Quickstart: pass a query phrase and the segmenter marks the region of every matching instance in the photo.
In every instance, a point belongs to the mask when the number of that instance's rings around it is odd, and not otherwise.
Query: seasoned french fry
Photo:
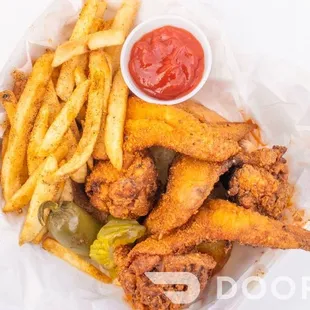
[[[52,124],[48,130],[42,143],[40,149],[38,153],[39,156],[46,156],[54,151],[58,147],[61,142],[63,137],[70,127],[72,123],[78,114],[81,108],[85,102],[87,98],[88,90],[91,83],[87,80],[78,86],[75,90],[70,98],[63,107]]]
[[[12,76],[14,80],[13,92],[18,102],[24,90],[28,79],[27,75],[23,72],[18,70],[14,70],[12,73]]]
[[[108,30],[100,31],[93,34],[89,36],[88,43],[88,47],[90,50],[94,50],[102,48],[114,46],[123,44],[125,37],[123,31],[119,30],[110,29]]]
[[[46,158],[44,161],[32,174],[22,186],[12,197],[8,202],[7,200],[2,212],[13,212],[23,208],[28,205],[34,192],[36,185],[38,181],[43,168],[47,160]],[[67,154],[68,152],[68,147],[66,144],[62,144],[56,151],[53,155],[59,163]]]
[[[98,3],[98,5],[96,14],[96,18],[98,19],[102,19],[107,8],[107,2],[105,1],[100,0]]]
[[[87,162],[87,165],[90,170],[93,170],[94,166],[94,160],[92,156],[91,155]]]
[[[124,130],[129,90],[124,80],[120,70],[115,75],[109,99],[108,114],[106,119],[105,142],[105,146],[107,154],[111,162],[116,169],[121,170],[123,162],[123,142]]]
[[[7,201],[12,197],[13,193],[19,189],[21,185],[20,175],[24,164],[30,133],[32,129],[35,118],[40,108],[41,104],[40,100],[43,96],[47,84],[50,78],[52,71],[52,67],[53,53],[46,53],[37,60],[35,64],[31,75],[27,83],[24,91],[18,103],[15,117],[10,132],[10,142],[2,166],[2,174],[1,178],[4,197]]]
[[[100,50],[90,53],[90,70],[91,84],[89,92],[87,108],[83,133],[81,140],[80,140],[75,153],[71,159],[56,172],[56,175],[60,177],[72,174],[83,165],[86,164],[92,153],[100,130],[102,116],[105,98],[105,72],[104,68],[108,67],[108,66],[104,51]]]
[[[60,198],[59,197],[60,202],[67,201],[73,201],[73,191],[72,182],[70,178],[69,178],[65,181],[64,186],[64,187],[61,193]]]
[[[79,66],[75,69],[74,74],[75,78],[75,82],[76,86],[82,83],[87,80],[87,76],[86,76],[85,72],[82,67]]]
[[[7,127],[3,135],[1,149],[1,153],[2,161],[3,161],[5,154],[7,150],[9,140],[10,128],[11,127]]]
[[[102,282],[107,283],[111,283],[111,279],[106,275],[96,268],[91,264],[83,259],[81,257],[70,250],[64,247],[55,240],[50,238],[46,238],[42,244],[43,249],[63,260],[67,262],[74,267],[81,271]]]
[[[16,112],[17,106],[17,101],[15,96],[13,92],[8,90],[0,93],[1,102],[3,106],[7,113],[10,124],[12,124],[13,123]]]
[[[49,127],[49,107],[45,102],[41,107],[37,117],[32,131],[30,137],[30,139],[27,151],[27,161],[28,171],[30,175],[31,175],[44,160],[44,158],[37,155],[39,149],[45,135]]]
[[[75,68],[83,63],[87,62],[87,55],[81,55],[73,58],[66,62],[62,65],[56,88],[57,95],[64,101],[67,101],[70,97],[74,89],[75,84],[74,73]],[[90,33],[95,18],[97,13],[99,0],[87,0],[82,11],[71,36],[70,41],[78,40],[86,36]]]
[[[55,119],[61,109],[61,106],[58,99],[53,82],[50,80],[47,86],[47,88],[43,98],[42,105],[46,104],[49,108],[49,125],[53,124],[52,123]]]
[[[46,234],[47,236],[48,230],[46,226],[44,226],[39,233],[32,241],[33,244],[40,244],[45,236]]]
[[[72,173],[70,171],[70,175],[71,179],[77,183],[84,183],[86,182],[87,172],[87,164],[84,163],[78,170]],[[63,167],[62,165],[61,169]],[[64,174],[63,176],[65,176]],[[58,177],[58,174],[57,175]]]
[[[47,179],[56,171],[58,166],[57,159],[53,156],[49,156],[46,161],[39,176],[28,210],[24,224],[20,235],[19,244],[22,245],[25,243],[30,242],[38,235],[43,227],[38,218],[38,212],[40,207],[42,203],[46,201],[53,200],[57,193],[58,187],[58,182],[49,182]]]
[[[101,31],[110,29],[114,21],[114,19],[112,19],[104,21],[100,28],[98,29]]]
[[[105,136],[106,118],[108,111],[108,102],[111,90],[113,77],[112,76],[112,65],[110,56],[105,53],[106,59],[106,63],[102,62],[102,70],[104,71],[105,79],[104,101],[102,113],[101,125],[99,135],[98,135],[94,150],[93,152],[93,156],[95,159],[99,159],[104,160],[108,159],[106,152],[105,145]]]
[[[117,30],[109,29],[110,30],[99,31],[82,38],[78,40],[73,41],[69,41],[64,43],[58,47],[55,53],[55,57],[53,62],[53,66],[57,67],[75,57],[87,53],[91,50],[95,50],[100,48],[104,48],[110,46],[114,46],[123,44],[125,38],[123,33],[121,30]]]
[[[126,38],[128,35],[134,23],[135,18],[139,8],[140,0],[124,0],[122,6],[118,11],[114,19],[113,23],[111,27],[112,30],[121,30]],[[112,58],[113,73],[117,71],[120,65],[120,56],[122,48],[122,44],[117,46],[109,47],[106,48],[106,51]]]
[[[99,3],[102,1],[96,0],[87,0],[81,12],[78,20],[74,28],[71,36],[70,39],[72,41],[79,39],[87,35],[91,29],[94,20],[97,15]]]
[[[60,74],[60,69],[62,68],[58,67],[56,68],[53,69],[53,70],[51,79],[53,83],[53,86],[56,87],[58,79]]]

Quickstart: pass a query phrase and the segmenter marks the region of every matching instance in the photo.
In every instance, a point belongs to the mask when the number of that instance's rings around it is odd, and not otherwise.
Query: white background
[[[310,0],[204,0],[208,3],[213,3],[222,22],[237,59],[248,60],[247,65],[240,68],[245,72],[257,64],[263,58],[280,59],[310,72]],[[308,300],[302,300],[302,277],[310,277],[310,253],[299,251],[291,251],[277,264],[272,268],[265,277],[268,289],[275,276],[289,276],[296,282],[296,293],[290,300],[279,301],[269,293],[264,299],[257,301],[247,301],[238,309],[270,309],[278,307],[284,310],[293,309],[309,309],[310,303],[310,291]],[[51,0],[0,0],[0,38],[1,42],[0,51],[0,70],[9,57],[12,50],[25,31],[48,4]],[[279,291],[284,292],[289,289],[286,285],[279,285]]]

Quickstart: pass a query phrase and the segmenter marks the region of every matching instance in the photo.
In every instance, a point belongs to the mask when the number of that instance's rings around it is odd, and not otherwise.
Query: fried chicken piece
[[[169,255],[179,253],[183,253],[187,249],[191,249],[197,245],[204,241],[214,241],[221,240],[234,241],[244,245],[266,247],[278,249],[302,249],[310,252],[310,232],[297,226],[291,225],[287,225],[280,221],[275,220],[251,210],[244,209],[233,203],[223,200],[212,200],[205,203],[196,215],[183,227],[159,240],[149,238],[142,242],[136,245],[130,253],[130,257],[134,257],[141,254],[164,255]]]
[[[236,170],[230,181],[228,194],[236,200],[238,204],[247,209],[252,209],[276,219],[281,219],[283,212],[288,206],[293,192],[293,188],[288,182],[288,170],[285,159],[281,158],[287,149],[283,147],[275,147],[272,149],[261,149],[248,154],[244,153],[236,156],[237,162],[245,163],[242,167]]]
[[[214,162],[222,162],[235,155],[240,151],[240,148],[237,141],[228,139],[226,134],[223,132],[231,130],[235,132],[239,130],[235,127],[242,127],[243,123],[238,124],[230,123],[229,126],[219,128],[218,126],[209,131],[205,130],[201,133],[197,132],[193,132],[188,128],[180,129],[176,129],[162,121],[154,120],[144,120],[127,120],[125,127],[125,138],[124,149],[128,152],[133,152],[156,146],[161,146],[198,159]],[[249,132],[251,129],[249,126]]]
[[[131,97],[128,103],[127,120],[125,127],[125,143],[124,148],[129,152],[140,150],[154,146],[161,146],[202,160],[206,160],[214,162],[220,162],[226,160],[237,153],[240,149],[238,142],[254,129],[256,125],[245,123],[235,123],[223,122],[214,124],[201,122],[193,115],[179,108],[173,106],[157,105],[153,105],[145,102],[135,97]]]
[[[196,117],[199,121],[206,123],[225,123],[228,121],[227,120],[216,112],[212,110],[209,109],[203,105],[199,103],[192,100],[189,100],[182,103],[175,105],[175,107],[183,110],[191,114]]]
[[[187,286],[182,284],[168,285],[161,285],[153,284],[145,274],[147,272],[188,272],[197,276],[200,284],[200,291],[203,291],[211,275],[212,271],[216,264],[212,257],[206,254],[194,253],[187,253],[189,254],[163,256],[157,255],[152,255],[144,254],[135,256],[132,260],[128,260],[127,264],[120,273],[119,280],[126,294],[128,300],[134,309],[139,309],[174,310],[184,308],[179,304],[174,304],[168,299],[164,293],[166,291],[186,291]]]
[[[176,158],[171,168],[166,193],[162,195],[157,207],[149,214],[145,223],[149,233],[161,236],[167,234],[174,229],[181,226],[187,222],[192,215],[196,213],[212,190],[216,182],[218,182],[220,176],[228,170],[230,166],[230,162],[218,163],[211,163],[202,161],[183,155]]]
[[[146,153],[136,153],[135,155],[129,154],[125,154],[124,159],[124,166],[121,172],[115,169],[110,162],[100,162],[95,166],[86,183],[86,192],[89,197],[92,204],[100,210],[108,212],[115,217],[124,219],[129,218],[137,218],[141,216],[145,216],[149,212],[153,205],[154,198],[157,188],[157,172],[152,158]]]

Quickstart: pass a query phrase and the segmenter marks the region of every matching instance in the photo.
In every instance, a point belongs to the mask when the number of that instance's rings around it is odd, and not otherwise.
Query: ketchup
[[[129,63],[129,71],[137,86],[148,95],[161,100],[170,100],[179,98],[189,93],[198,85],[202,78],[204,70],[204,51],[199,41],[189,32],[183,29],[171,26],[166,26],[155,30],[145,35],[133,46]]]

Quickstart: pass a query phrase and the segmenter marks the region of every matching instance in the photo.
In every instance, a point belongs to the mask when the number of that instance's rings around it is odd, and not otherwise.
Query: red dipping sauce
[[[162,100],[171,100],[182,97],[192,91],[200,82],[204,73],[205,63],[204,51],[199,41],[189,32],[183,29],[171,26],[166,26],[155,30],[143,36],[132,48],[129,65],[129,70],[133,79],[138,87],[147,94],[152,97]]]

